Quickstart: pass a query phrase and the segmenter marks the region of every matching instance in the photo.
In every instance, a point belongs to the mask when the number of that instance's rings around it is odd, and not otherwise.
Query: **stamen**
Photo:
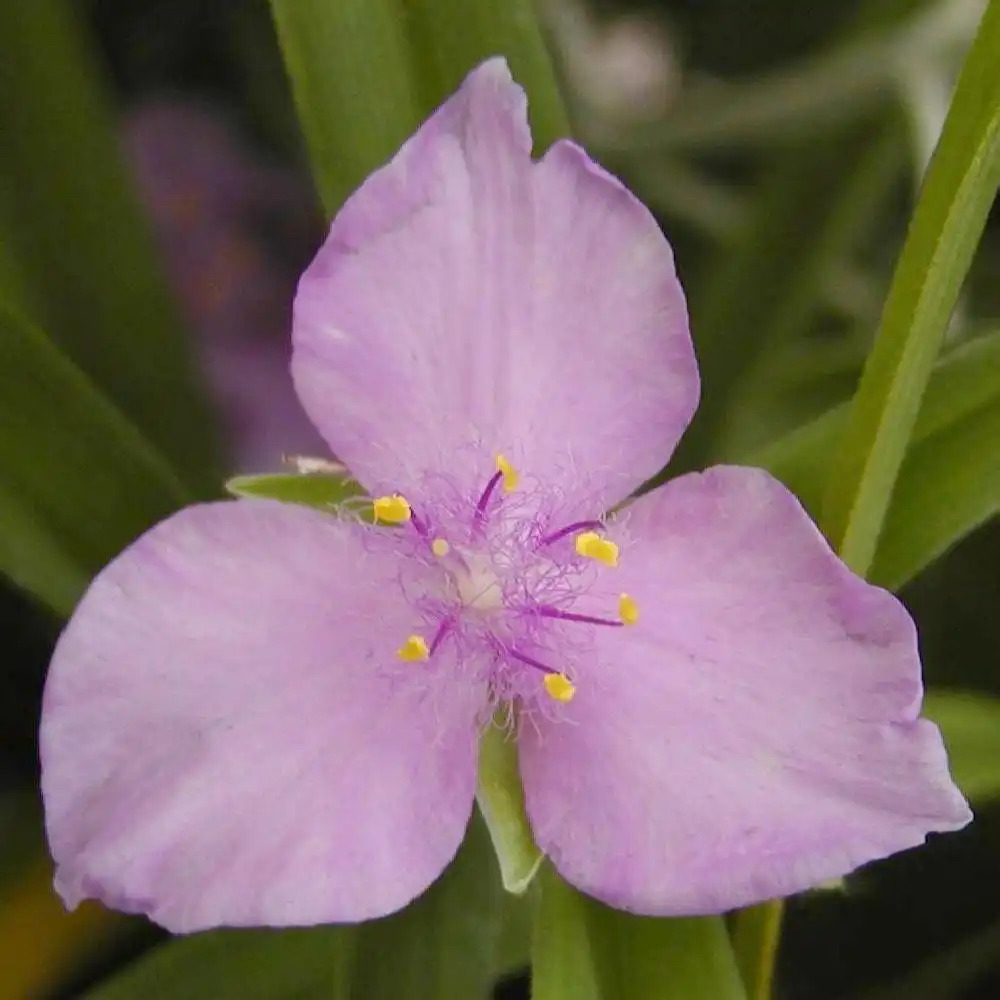
[[[539,545],[548,545],[574,532],[589,529],[600,529],[604,527],[602,522],[594,520],[589,520],[572,523],[545,537],[540,540]]]
[[[376,523],[380,521],[391,524],[401,524],[411,519],[413,513],[407,500],[399,494],[392,494],[373,499],[373,518]]]
[[[619,597],[619,613],[621,620],[624,625],[633,625],[637,623],[639,618],[639,611],[637,603],[631,596],[626,593],[621,593]]]
[[[576,551],[578,555],[598,561],[609,567],[614,567],[618,566],[619,550],[618,545],[602,537],[593,531],[586,531],[577,536],[575,544]]]
[[[543,680],[543,684],[548,695],[558,702],[567,703],[572,700],[576,692],[576,688],[564,673],[552,673],[546,675]]]
[[[565,611],[549,606],[540,606],[536,609],[540,616],[580,623],[620,627],[627,622],[623,620],[616,620]],[[621,601],[619,607],[621,608]]]
[[[505,474],[499,469],[491,478],[488,482],[477,504],[475,512],[476,522],[481,524],[485,519],[485,512],[490,499],[496,487]]]
[[[517,487],[520,478],[519,474],[503,455],[498,454],[496,457],[496,464],[497,470],[501,473],[503,481],[503,488],[506,493],[513,492]]]
[[[443,538],[437,537],[431,543],[431,548],[432,552],[436,557],[441,558],[445,557],[450,552],[450,545],[448,541]]]
[[[454,625],[454,620],[449,618],[441,622],[431,643],[428,655],[433,655],[439,647],[442,641],[452,629]]]
[[[543,684],[547,693],[555,700],[565,703],[571,700],[576,692],[576,688],[566,675],[512,648],[504,648],[504,652],[511,657],[544,673]]]
[[[419,635],[415,634],[409,636],[404,643],[397,651],[397,656],[402,660],[406,662],[417,662],[427,660],[430,653],[429,648],[424,638]]]
[[[559,673],[556,670],[512,648],[502,647],[503,652],[517,660],[542,672],[547,675],[553,675]]]

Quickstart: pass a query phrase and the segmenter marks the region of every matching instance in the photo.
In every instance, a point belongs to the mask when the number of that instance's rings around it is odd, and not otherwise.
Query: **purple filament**
[[[454,624],[454,619],[448,618],[441,622],[432,641],[428,652],[428,656],[432,656],[439,647],[443,640],[452,629]]]
[[[544,617],[588,624],[621,627],[625,623],[621,621],[564,611],[550,606],[541,606],[536,609],[538,614]]]
[[[505,648],[505,652],[511,657],[546,674],[556,674],[559,672],[552,668],[512,648]]]
[[[498,471],[491,478],[487,484],[477,504],[475,512],[476,521],[482,523],[485,519],[485,512],[490,499],[497,485],[500,481],[503,475],[502,471]]]
[[[575,522],[549,535],[542,538],[539,543],[540,546],[550,544],[576,531],[602,529],[604,526],[602,522],[594,520],[583,521]]]

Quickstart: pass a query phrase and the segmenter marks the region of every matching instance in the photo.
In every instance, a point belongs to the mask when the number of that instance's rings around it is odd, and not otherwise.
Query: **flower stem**
[[[775,968],[780,939],[783,905],[782,900],[772,900],[740,912],[736,920],[732,937],[735,956],[747,993],[747,1000],[771,1000]]]

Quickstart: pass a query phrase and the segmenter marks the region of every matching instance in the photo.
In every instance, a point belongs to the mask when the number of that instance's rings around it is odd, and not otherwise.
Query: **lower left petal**
[[[436,878],[458,849],[474,798],[477,719],[482,694],[466,683],[430,690],[418,664],[399,664],[394,651],[415,625],[396,583],[398,564],[391,537],[302,507],[262,501],[239,501],[188,508],[150,531],[99,574],[62,636],[52,662],[44,699],[41,741],[46,818],[58,889],[70,906],[89,896],[128,912],[142,912],[172,931],[185,932],[220,925],[294,925],[359,920],[386,914],[406,904]]]

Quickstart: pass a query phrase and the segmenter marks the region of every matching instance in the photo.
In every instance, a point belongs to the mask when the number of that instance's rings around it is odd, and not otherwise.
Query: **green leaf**
[[[537,885],[539,896],[532,946],[532,1000],[601,1000],[602,995],[598,987],[587,923],[586,899],[569,886],[546,864],[542,869]]]
[[[1000,407],[1000,330],[977,338],[945,356],[934,368],[911,438],[911,444],[896,483],[889,510],[869,576],[876,583],[896,590],[932,561],[1000,509],[1000,435],[997,431]],[[819,513],[829,462],[846,427],[850,407],[844,403],[765,449],[750,461],[769,469],[789,486],[815,516]]]
[[[217,454],[210,409],[198,383],[171,298],[157,262],[151,237],[119,155],[115,122],[93,57],[66,0],[40,0],[30,3],[0,4],[0,32],[5,52],[0,64],[0,241],[8,266],[0,265],[0,283],[5,299],[35,318],[80,369],[127,415],[196,490],[211,495],[217,488]]]
[[[405,0],[401,3],[415,60],[425,113],[437,106],[455,90],[470,70],[490,56],[502,55],[507,58],[514,78],[527,92],[536,152],[544,150],[553,140],[570,134],[569,122],[532,0],[414,0]]]
[[[519,772],[516,741],[498,725],[487,726],[480,741],[476,798],[499,862],[502,882],[506,891],[519,895],[525,892],[537,872],[543,856],[534,843],[525,810],[522,785]]]
[[[961,539],[1000,511],[1000,396],[988,406],[981,408],[951,427],[932,436],[913,449],[904,462],[898,478],[886,521],[869,574],[871,582],[896,590]]]
[[[499,942],[502,894],[495,872],[488,837],[478,817],[474,816],[459,855],[446,872],[424,895],[400,913],[362,926],[359,938],[351,1000],[487,1000],[491,992]]]
[[[538,149],[570,131],[555,78],[531,0],[337,0],[271,0],[271,6],[322,203],[331,216],[367,175],[390,158],[417,127],[451,93],[474,66],[490,55],[506,55],[517,80],[526,88]]]
[[[85,1000],[278,1000],[350,1000],[350,980],[357,930],[353,927],[318,927],[307,929],[275,930],[221,930],[180,938],[162,946],[104,984],[85,994]]]
[[[353,498],[365,496],[362,487],[347,475],[316,473],[246,475],[230,478],[225,485],[227,490],[236,497],[270,499],[320,508],[328,508],[340,505]]]
[[[412,57],[406,37],[401,0],[271,0],[271,7],[302,128],[307,142],[314,176],[323,205],[331,217],[370,172],[389,159],[420,122],[423,111],[412,71]]]
[[[0,570],[59,614],[68,614],[90,576],[138,534],[191,499],[164,460],[119,410],[32,324],[8,311],[0,309],[0,500]]]
[[[878,334],[853,404],[847,430],[838,451],[823,506],[822,526],[842,557],[857,572],[865,575],[871,566],[894,486],[935,359],[1000,181],[1000,59],[1000,0],[993,0],[987,9],[960,76],[944,129],[927,173],[884,310]]]
[[[925,714],[940,727],[944,738],[954,779],[966,796],[972,799],[992,798],[1000,794],[1000,699],[986,695],[952,691],[932,690],[926,693],[923,709]]]
[[[602,1000],[747,1000],[725,925],[721,917],[658,919],[639,917],[609,908],[592,900],[587,900],[587,919]]]
[[[501,927],[496,958],[496,979],[529,967],[531,959],[531,944],[536,906],[536,893],[528,892],[519,896],[504,894],[502,905]]]

